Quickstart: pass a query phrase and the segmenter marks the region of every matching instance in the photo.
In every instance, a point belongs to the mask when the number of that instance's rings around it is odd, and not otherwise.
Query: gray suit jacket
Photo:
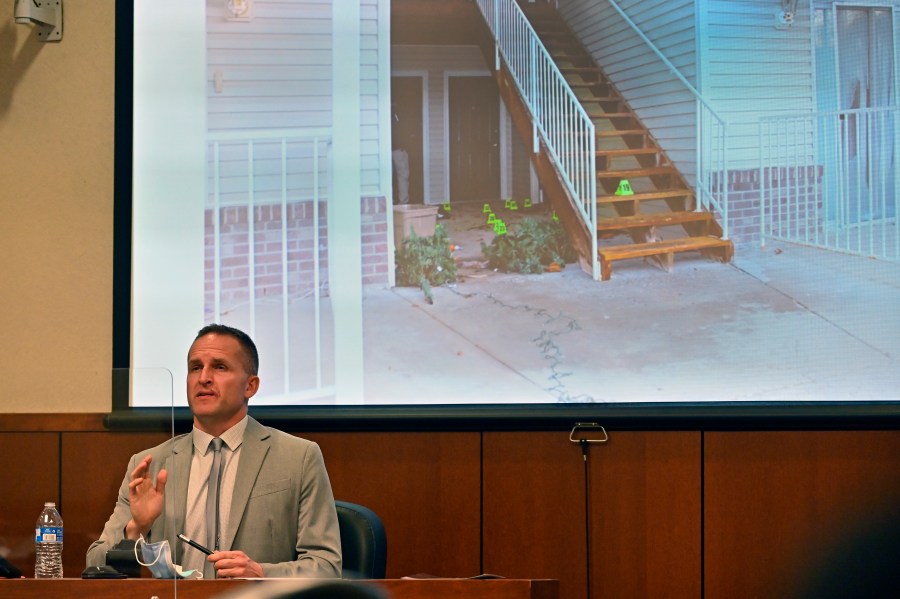
[[[248,417],[229,515],[232,530],[223,531],[221,550],[242,550],[252,559],[260,563],[267,577],[298,576],[328,578],[341,576],[341,552],[339,528],[333,495],[321,451],[317,444],[262,425]],[[185,434],[132,456],[113,513],[106,523],[101,537],[90,546],[87,553],[87,565],[104,565],[106,552],[124,538],[125,527],[131,517],[128,494],[129,475],[146,455],[153,455],[151,469],[154,479],[160,468],[168,469],[168,479],[165,491],[165,510],[151,526],[150,542],[168,539],[175,563],[181,563],[183,543],[175,537],[185,526],[187,489],[192,455],[192,435]]]

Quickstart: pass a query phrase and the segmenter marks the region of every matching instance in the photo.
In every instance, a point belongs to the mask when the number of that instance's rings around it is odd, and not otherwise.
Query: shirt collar
[[[246,414],[240,421],[220,435],[224,443],[231,451],[235,451],[242,443],[243,438],[248,422],[248,417]],[[205,455],[209,448],[210,442],[215,437],[195,427],[191,430],[195,454]]]

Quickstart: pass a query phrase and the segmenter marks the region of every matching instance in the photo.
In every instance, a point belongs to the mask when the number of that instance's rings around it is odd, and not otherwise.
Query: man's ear
[[[260,380],[257,375],[251,375],[248,379],[246,388],[245,389],[245,400],[248,400],[255,395],[259,388]]]

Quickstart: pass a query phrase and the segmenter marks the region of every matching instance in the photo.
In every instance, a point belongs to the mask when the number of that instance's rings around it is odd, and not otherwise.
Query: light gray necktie
[[[207,516],[207,533],[206,546],[211,549],[218,550],[220,537],[220,521],[219,512],[220,484],[224,463],[222,452],[223,440],[217,437],[211,440],[211,444],[214,456],[208,480],[206,512]],[[206,571],[211,564],[207,561],[204,568]],[[214,577],[214,571],[210,571],[210,577]],[[205,571],[204,578],[208,577]],[[210,521],[211,516],[214,520]]]

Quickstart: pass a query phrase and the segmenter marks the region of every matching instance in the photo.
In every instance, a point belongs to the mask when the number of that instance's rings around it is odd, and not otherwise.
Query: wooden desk
[[[559,585],[557,580],[497,579],[482,580],[462,579],[429,579],[421,580],[391,579],[375,581],[361,581],[360,584],[374,584],[388,591],[392,599],[446,599],[464,597],[475,599],[558,599]],[[100,580],[64,579],[21,579],[15,580],[0,579],[0,597],[7,599],[49,599],[77,597],[81,599],[118,599],[125,597],[132,599],[175,599],[175,589],[172,581],[148,579]],[[256,584],[252,581],[201,580],[178,582],[177,599],[208,599],[236,589],[241,585]]]

